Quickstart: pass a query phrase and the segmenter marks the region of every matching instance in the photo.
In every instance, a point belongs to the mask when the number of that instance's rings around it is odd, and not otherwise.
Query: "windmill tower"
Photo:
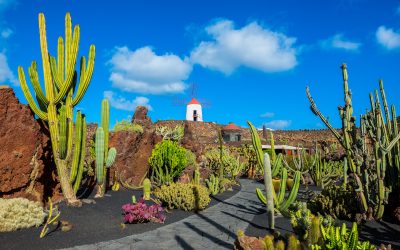
[[[202,111],[202,107],[200,103],[194,98],[192,98],[192,100],[187,104],[186,113],[186,120],[189,121],[197,121],[202,122],[203,120]]]
[[[203,122],[203,117],[202,108],[207,108],[211,106],[210,102],[206,100],[201,99],[201,100],[196,98],[197,92],[197,84],[193,83],[192,83],[190,87],[191,89],[191,99],[181,98],[175,98],[173,101],[173,105],[176,106],[186,106],[186,120],[189,121],[196,121]]]

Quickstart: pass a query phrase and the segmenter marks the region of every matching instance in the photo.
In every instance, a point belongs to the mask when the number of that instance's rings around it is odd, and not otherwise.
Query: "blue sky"
[[[153,121],[167,119],[185,119],[185,107],[172,105],[175,98],[190,98],[190,83],[196,83],[198,87],[197,97],[213,104],[203,110],[204,120],[225,124],[231,121],[244,127],[248,119],[259,127],[263,124],[275,129],[291,129],[322,128],[321,121],[311,113],[305,91],[308,84],[320,110],[329,117],[334,126],[340,127],[337,108],[343,101],[340,64],[344,62],[348,65],[350,87],[353,91],[354,114],[358,115],[369,107],[368,93],[377,87],[378,79],[383,78],[389,103],[400,106],[400,73],[399,69],[400,49],[400,2],[355,0],[321,1],[316,0],[296,1],[210,1],[130,1],[124,0],[103,1],[0,0],[0,83],[13,86],[20,100],[26,103],[18,83],[17,68],[20,64],[26,69],[33,59],[40,61],[40,53],[37,16],[40,11],[45,13],[50,53],[55,53],[57,37],[63,35],[65,12],[71,12],[73,24],[80,24],[81,30],[80,55],[87,56],[90,43],[96,44],[96,59],[94,73],[91,84],[82,102],[77,105],[86,114],[89,121],[96,122],[100,119],[100,106],[102,98],[109,97],[111,104],[111,124],[131,116],[136,105],[148,105],[151,109],[149,114]]]

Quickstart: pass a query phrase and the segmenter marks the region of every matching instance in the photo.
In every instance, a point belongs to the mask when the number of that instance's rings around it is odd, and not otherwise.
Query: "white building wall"
[[[202,112],[202,108],[200,104],[189,104],[191,105],[187,105],[186,118],[187,121],[194,121],[194,119],[193,115],[195,110],[197,111],[197,121],[201,121],[202,123],[203,119]]]

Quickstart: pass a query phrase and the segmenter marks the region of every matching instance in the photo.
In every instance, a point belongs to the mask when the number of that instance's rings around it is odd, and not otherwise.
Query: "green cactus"
[[[296,236],[292,234],[290,235],[289,235],[288,239],[288,243],[287,250],[300,250],[300,242],[296,237]]]
[[[276,194],[274,189],[271,190],[273,191],[274,203],[275,207],[283,216],[288,217],[290,216],[288,209],[291,204],[296,200],[298,191],[299,190],[301,174],[300,171],[296,171],[294,177],[294,183],[292,188],[288,196],[284,195],[286,194],[286,185],[288,176],[286,168],[281,169],[281,180],[278,194]],[[266,197],[264,195],[260,189],[256,188],[256,193],[259,200],[265,204],[267,203]]]
[[[248,124],[250,128],[250,132],[251,134],[253,147],[256,153],[258,166],[258,169],[264,170],[264,161],[263,163],[264,158],[263,157],[264,153],[263,153],[261,141],[259,136],[257,130],[249,120]],[[274,142],[274,138],[272,132],[271,133],[271,163],[272,177],[276,177],[279,173],[283,167],[283,155],[278,153],[277,157],[275,153]]]
[[[145,178],[143,182],[143,199],[146,200],[150,200],[151,188],[151,183],[150,179],[146,178]]]
[[[285,245],[283,241],[282,240],[278,240],[276,243],[275,248],[275,250],[285,250]]]
[[[108,149],[109,131],[109,103],[107,99],[102,100],[101,121],[101,127],[98,127],[96,131],[95,149],[96,155],[96,178],[98,186],[97,192],[95,196],[96,198],[103,197],[105,193],[106,189],[107,182],[106,178],[107,174],[107,168],[109,168],[114,164],[116,157],[116,149],[112,147],[112,148]]]
[[[329,215],[336,219],[351,220],[355,219],[355,216],[357,212],[357,200],[353,198],[356,197],[356,193],[351,186],[342,186],[331,185],[328,189],[324,189],[320,194],[311,199],[308,203],[308,208],[315,214],[319,213],[322,215]]]
[[[357,224],[354,222],[350,231],[347,229],[345,224],[343,223],[341,227],[335,227],[331,226],[326,228],[321,225],[320,228],[322,238],[322,242],[317,244],[311,245],[312,250],[316,250],[323,249],[321,250],[334,249],[340,249],[357,250],[355,249],[371,250],[376,249],[375,246],[368,242],[369,241],[363,242],[358,241],[358,233]]]
[[[187,150],[181,146],[177,142],[169,140],[163,140],[155,146],[149,159],[149,164],[151,167],[151,181],[157,185],[169,184],[173,182],[175,178],[179,177],[188,164]]]
[[[320,218],[315,216],[316,217],[311,218],[311,224],[308,235],[308,241],[309,245],[316,244],[318,243],[321,236],[320,235]]]
[[[220,191],[220,181],[219,177],[212,174],[209,179],[206,179],[206,184],[208,188],[208,189],[212,195],[217,195]]]
[[[75,146],[72,166],[70,174],[70,180],[74,182],[73,189],[76,194],[80,186],[84,168],[86,152],[86,132],[87,128],[86,121],[86,117],[79,112],[78,110],[77,115],[77,120],[75,128],[76,132],[75,137]]]
[[[310,172],[309,170],[310,175],[316,186],[323,188],[328,186],[330,185],[337,180],[340,176],[344,176],[342,167],[343,163],[339,161],[328,161],[324,160],[318,151],[319,150],[316,150],[315,159],[316,159],[314,164],[310,166]]]
[[[86,57],[81,58],[79,78],[75,70],[78,53],[78,47],[80,35],[80,28],[77,24],[72,32],[72,24],[70,14],[67,13],[65,19],[65,43],[61,36],[58,40],[57,59],[49,54],[47,42],[45,18],[43,13],[39,13],[40,42],[42,58],[44,86],[45,91],[43,91],[40,83],[36,61],[33,61],[31,65],[28,69],[29,75],[37,102],[36,103],[26,81],[24,69],[20,65],[18,69],[18,75],[22,91],[30,107],[39,118],[48,123],[49,127],[54,160],[57,168],[57,172],[60,179],[61,188],[64,196],[69,204],[78,206],[82,204],[76,197],[70,178],[69,169],[73,169],[77,166],[71,167],[72,162],[73,134],[73,109],[81,100],[87,89],[91,79],[94,67],[95,49],[94,45],[90,46],[88,63],[86,67]],[[75,164],[79,164],[80,160],[75,160]]]
[[[268,235],[264,237],[264,241],[265,249],[268,250],[274,250],[274,240],[273,236],[269,235]]]
[[[355,124],[356,119],[353,115],[352,96],[348,86],[347,66],[343,63],[342,70],[345,103],[344,107],[339,107],[339,112],[342,123],[342,134],[335,130],[329,122],[318,109],[311,95],[308,86],[306,92],[311,105],[312,112],[317,115],[333,134],[345,150],[346,154],[348,168],[353,177],[354,181],[353,185],[359,201],[362,214],[373,217],[376,219],[381,219],[383,215],[385,205],[390,192],[400,188],[400,155],[399,146],[400,133],[398,133],[396,116],[394,106],[391,107],[392,114],[390,115],[382,80],[379,82],[380,92],[384,107],[382,111],[379,99],[379,92],[376,90],[374,94],[370,94],[371,111],[360,117],[360,123],[361,133],[357,132],[357,128]],[[369,152],[367,144],[368,139],[372,140],[373,146],[373,153]],[[366,214],[371,210],[374,214]]]
[[[195,185],[200,185],[200,178],[201,180],[200,174],[199,167],[197,164],[195,171],[194,169],[192,183]]]

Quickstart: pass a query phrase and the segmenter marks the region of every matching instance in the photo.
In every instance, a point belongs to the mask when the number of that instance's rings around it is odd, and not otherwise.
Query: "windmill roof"
[[[223,130],[234,131],[241,130],[241,127],[240,127],[236,125],[232,122],[229,123],[229,124],[223,127]]]
[[[199,104],[200,106],[200,103],[194,98],[187,104],[190,105],[195,104]]]

